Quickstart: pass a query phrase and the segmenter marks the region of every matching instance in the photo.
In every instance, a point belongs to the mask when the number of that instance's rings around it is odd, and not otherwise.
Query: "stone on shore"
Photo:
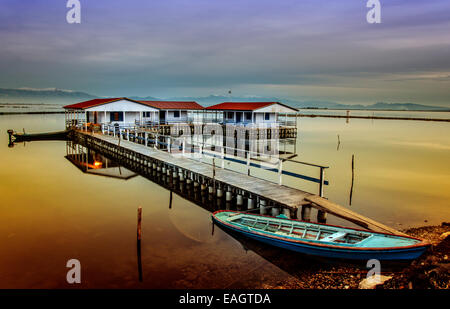
[[[358,288],[361,289],[375,289],[378,285],[382,285],[385,282],[393,278],[390,276],[379,275],[377,276],[372,276],[368,278],[366,278],[360,282]]]

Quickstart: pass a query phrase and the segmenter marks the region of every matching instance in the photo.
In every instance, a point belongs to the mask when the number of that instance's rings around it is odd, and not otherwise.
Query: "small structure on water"
[[[197,122],[201,120],[201,116],[200,112],[205,109],[195,101],[138,101],[156,109],[152,112],[144,112],[143,119],[143,124],[160,124],[183,123],[190,123]]]
[[[224,102],[205,108],[205,115],[204,119],[214,122],[223,123],[241,124],[260,123],[276,123],[285,125],[289,122],[287,118],[288,114],[294,114],[298,112],[298,110],[278,102]],[[295,125],[291,120],[290,124]]]
[[[193,111],[203,110],[203,107],[193,101],[139,101],[130,99],[125,97],[117,98],[95,99],[74,104],[64,106],[66,113],[66,124],[68,127],[80,125],[86,123],[97,124],[120,125],[118,126],[152,125],[169,124],[173,123],[194,121],[193,116],[189,114]]]
[[[295,126],[297,121],[288,121],[288,115],[297,114],[298,110],[278,102],[225,102],[204,108],[195,101],[139,101],[123,97],[115,98],[95,99],[74,104],[64,106],[66,113],[66,123],[68,127],[80,125],[85,123],[126,126],[148,126],[181,123],[199,123],[244,124],[268,124],[275,123],[285,126]]]

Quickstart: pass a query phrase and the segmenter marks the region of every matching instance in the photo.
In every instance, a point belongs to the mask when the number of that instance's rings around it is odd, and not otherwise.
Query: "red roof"
[[[206,109],[211,110],[231,110],[248,111],[252,111],[268,106],[275,104],[278,104],[284,106],[293,110],[298,111],[297,109],[291,107],[286,105],[279,102],[225,102],[207,107],[206,108]]]
[[[267,106],[275,104],[280,104],[277,102],[223,102],[225,103],[221,103],[211,106],[210,106],[205,109],[214,110],[234,110],[251,111],[259,109],[264,107]]]
[[[166,109],[187,110],[202,110],[205,108],[197,103],[198,102],[192,101],[138,101],[149,106],[160,109]]]
[[[82,102],[64,106],[63,108],[68,109],[84,109],[99,105],[100,105],[111,102],[117,101],[123,99],[127,99],[125,98],[108,98],[104,99],[95,99]]]
[[[201,110],[205,108],[194,101],[137,101],[129,99],[125,97],[120,98],[115,98],[95,99],[74,104],[64,106],[65,109],[86,109],[91,107],[113,102],[121,100],[126,100],[137,103],[142,104],[159,109],[165,109],[188,110]]]

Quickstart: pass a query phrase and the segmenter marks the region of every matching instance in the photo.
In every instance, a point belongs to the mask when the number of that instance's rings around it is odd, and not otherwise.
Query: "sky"
[[[70,24],[66,22],[67,0],[36,0],[30,1],[0,0],[0,88],[56,88],[83,91],[100,96],[152,96],[161,98],[191,96],[226,95],[231,88],[233,96],[269,96],[303,100],[318,100],[352,104],[369,104],[377,102],[407,102],[450,107],[450,2],[446,0],[381,0],[381,24],[369,24],[366,19],[367,0],[176,0],[81,0],[81,24]]]

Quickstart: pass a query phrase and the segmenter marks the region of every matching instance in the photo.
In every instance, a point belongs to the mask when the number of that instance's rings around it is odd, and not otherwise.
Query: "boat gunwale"
[[[306,221],[295,219],[291,219],[277,218],[292,221],[294,221],[311,224],[321,225],[346,229],[377,234],[407,238],[420,241],[419,243],[412,245],[405,246],[387,247],[350,247],[337,245],[333,245],[288,238],[271,235],[267,233],[262,233],[257,231],[251,230],[246,230],[236,225],[231,224],[220,219],[216,217],[216,214],[224,212],[235,213],[275,219],[272,216],[257,214],[250,214],[243,212],[239,211],[225,210],[218,210],[220,211],[215,211],[212,215],[214,219],[227,226],[246,232],[277,239],[293,243],[298,243],[305,244],[310,246],[325,247],[330,248],[351,250],[358,251],[382,251],[393,250],[410,249],[422,247],[428,247],[432,244],[425,240],[411,236],[407,235],[406,236],[380,232],[373,232],[373,231],[355,228],[350,228],[341,226],[322,223],[314,223]]]

